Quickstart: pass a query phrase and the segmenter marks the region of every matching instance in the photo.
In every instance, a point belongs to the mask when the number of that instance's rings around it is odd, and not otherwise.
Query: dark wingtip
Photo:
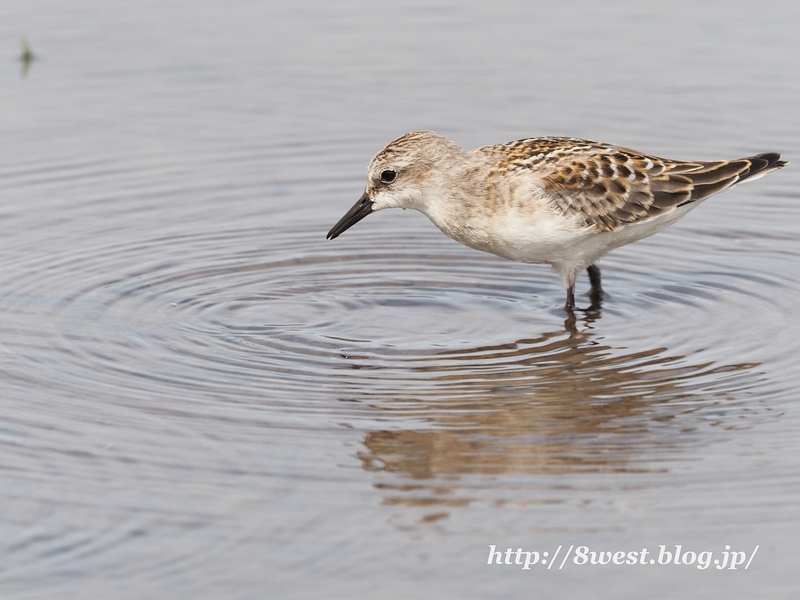
[[[755,176],[759,177],[766,174],[781,168],[789,164],[789,161],[780,160],[781,156],[779,153],[772,152],[768,153],[764,153],[744,158],[750,162],[750,168],[740,176],[739,181],[743,181]]]

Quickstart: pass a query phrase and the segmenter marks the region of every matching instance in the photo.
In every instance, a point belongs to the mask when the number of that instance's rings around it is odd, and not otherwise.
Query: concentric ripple
[[[13,292],[5,295],[5,314],[11,313],[31,359],[47,353],[51,362],[48,372],[6,372],[19,380],[66,387],[81,395],[94,386],[111,386],[118,392],[158,394],[195,399],[228,397],[235,387],[237,399],[291,405],[294,410],[331,410],[331,395],[356,399],[390,397],[496,399],[500,389],[535,398],[554,390],[557,397],[577,393],[593,398],[662,394],[665,385],[686,391],[687,382],[699,389],[736,388],[744,373],[759,381],[753,368],[766,358],[761,341],[735,338],[736,322],[746,314],[758,312],[766,335],[781,336],[780,309],[775,300],[797,288],[797,283],[730,267],[674,252],[668,268],[658,272],[659,254],[676,244],[674,238],[607,261],[604,273],[609,296],[604,310],[565,324],[559,280],[544,267],[515,264],[466,249],[443,238],[426,223],[405,220],[397,218],[378,220],[335,243],[324,240],[324,226],[317,222],[294,222],[271,228],[213,229],[86,246],[58,257],[35,257],[9,274]],[[50,322],[51,335],[43,335],[42,322]],[[47,289],[61,289],[60,297],[48,296]],[[696,330],[713,319],[700,338]]]

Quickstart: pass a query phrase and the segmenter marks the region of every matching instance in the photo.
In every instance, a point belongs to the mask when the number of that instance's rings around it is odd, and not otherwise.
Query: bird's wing
[[[563,214],[577,217],[600,231],[613,231],[628,224],[646,220],[671,211],[682,205],[704,199],[748,178],[760,176],[785,165],[777,153],[762,154],[746,158],[724,161],[676,161],[643,154],[635,151],[592,141],[572,138],[533,138],[484,149],[499,157],[497,168],[533,172],[541,181],[546,195]]]

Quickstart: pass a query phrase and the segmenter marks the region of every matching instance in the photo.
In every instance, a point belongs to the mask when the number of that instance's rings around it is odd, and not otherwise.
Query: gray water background
[[[800,110],[800,5],[792,2],[420,3],[199,1],[69,2],[5,0],[0,15],[0,589],[1,598],[492,598],[789,597],[797,593],[800,514],[797,299],[800,294]],[[510,263],[457,245],[414,211],[388,211],[372,216],[332,243],[324,234],[362,192],[367,161],[389,140],[414,129],[434,129],[468,148],[538,135],[585,136],[672,158],[716,159],[779,150],[792,166],[713,198],[670,229],[602,260],[608,297],[600,315],[579,314],[574,327],[565,326],[562,284],[546,267]],[[682,544],[685,551],[759,550],[748,570],[701,570],[685,566],[565,566],[563,570],[486,565],[489,545],[552,552],[560,545],[616,551]],[[17,59],[22,37],[29,37],[36,59],[26,66]]]

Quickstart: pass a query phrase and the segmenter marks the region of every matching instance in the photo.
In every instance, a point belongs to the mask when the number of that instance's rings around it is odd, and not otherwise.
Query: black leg
[[[567,289],[567,296],[566,301],[565,308],[568,312],[572,312],[575,308],[574,289],[574,284]]]
[[[592,290],[591,289],[592,293],[598,292],[602,293],[601,280],[601,273],[599,268],[596,264],[592,264],[587,268],[587,272],[589,276]]]
[[[590,297],[591,301],[591,308],[595,309],[599,309],[601,305],[603,297],[603,292],[601,284],[601,273],[599,268],[596,264],[592,264],[586,269],[591,283]]]

